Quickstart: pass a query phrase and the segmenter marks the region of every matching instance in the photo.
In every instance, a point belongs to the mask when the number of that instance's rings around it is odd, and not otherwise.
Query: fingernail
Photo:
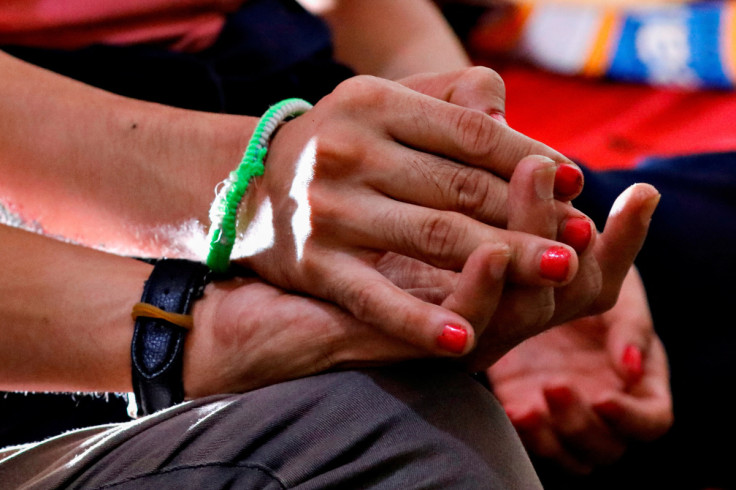
[[[610,419],[620,419],[623,414],[623,407],[619,404],[615,403],[612,401],[604,401],[593,406],[594,410],[600,415]]]
[[[562,408],[568,406],[572,403],[573,399],[572,393],[569,388],[565,387],[555,387],[551,388],[545,389],[544,393],[547,400],[556,406]]]
[[[540,413],[535,411],[532,411],[520,416],[511,419],[513,423],[517,428],[526,429],[532,429],[538,427],[543,421],[542,417]]]
[[[641,220],[644,225],[648,225],[652,218],[654,212],[660,200],[661,196],[662,195],[658,194],[648,199],[644,204],[640,212],[640,216]]]
[[[642,365],[642,354],[640,349],[634,345],[629,345],[623,350],[622,363],[632,377],[639,377],[643,374]]]
[[[569,263],[571,256],[570,252],[566,248],[559,246],[552,246],[542,256],[540,266],[540,272],[543,277],[558,282],[563,281],[567,278],[569,271]]]
[[[437,339],[437,345],[441,348],[451,353],[460,354],[464,351],[467,340],[467,332],[464,328],[452,325],[445,325],[441,335]]]
[[[592,229],[590,221],[584,218],[570,218],[566,223],[559,239],[562,242],[571,246],[579,255],[587,248],[592,236]]]
[[[554,190],[557,195],[564,196],[571,196],[577,194],[581,190],[583,183],[583,175],[579,169],[569,164],[561,164],[557,169],[555,177],[555,181]]]
[[[538,198],[544,200],[549,200],[554,198],[554,188],[556,171],[554,167],[550,165],[551,166],[541,168],[534,171],[534,184],[535,192]],[[544,159],[550,161],[550,164],[554,162],[550,159]]]

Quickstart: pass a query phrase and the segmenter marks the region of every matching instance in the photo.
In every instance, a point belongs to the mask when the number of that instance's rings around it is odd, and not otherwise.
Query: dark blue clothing
[[[637,445],[618,463],[587,478],[569,478],[538,462],[545,488],[576,489],[665,488],[736,488],[736,478],[730,467],[736,435],[736,419],[733,414],[731,389],[736,386],[736,323],[728,307],[734,296],[736,272],[736,153],[719,153],[647,160],[635,169],[599,172],[585,170],[585,188],[575,204],[595,220],[601,230],[611,205],[618,194],[635,182],[648,182],[657,187],[662,196],[653,218],[647,240],[636,262],[646,288],[656,330],[664,343],[670,362],[675,419],[673,429],[657,442]]]

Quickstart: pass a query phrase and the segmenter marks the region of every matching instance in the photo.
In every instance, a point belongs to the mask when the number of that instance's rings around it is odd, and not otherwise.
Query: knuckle
[[[330,133],[319,138],[316,144],[314,158],[314,179],[325,178],[340,178],[360,167],[360,162],[364,161],[367,151],[364,145],[357,141],[353,134],[347,138],[341,127],[331,128]]]
[[[489,118],[481,112],[469,110],[459,110],[453,123],[459,139],[458,143],[465,152],[475,158],[482,158],[483,156],[495,153],[501,143],[501,132],[497,130],[493,120]]]
[[[486,92],[492,92],[501,97],[505,97],[505,84],[501,76],[494,70],[490,68],[481,66],[475,66],[466,70],[463,75],[461,81],[466,87],[474,90],[478,90]]]
[[[377,78],[367,75],[359,75],[350,78],[340,83],[328,97],[336,102],[341,104],[343,108],[353,111],[359,111],[363,110],[367,107],[374,107],[381,104],[386,95],[386,83]]]
[[[346,293],[346,306],[357,319],[364,321],[372,317],[375,312],[376,298],[379,297],[384,286],[379,280],[368,280],[357,287],[353,286],[345,289]]]
[[[486,202],[490,195],[490,182],[482,172],[470,167],[458,167],[449,178],[449,183],[451,195],[456,204],[457,211],[470,216],[475,216],[481,213],[486,206]]]
[[[452,266],[452,256],[457,250],[460,236],[465,234],[458,228],[462,227],[460,217],[455,213],[432,213],[423,220],[419,226],[419,238],[417,242],[420,248],[416,251],[419,256],[427,256],[437,263],[447,264]]]

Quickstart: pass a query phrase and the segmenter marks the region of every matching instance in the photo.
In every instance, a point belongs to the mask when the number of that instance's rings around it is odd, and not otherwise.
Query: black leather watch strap
[[[184,342],[187,330],[165,320],[140,316],[136,320],[131,347],[133,388],[139,416],[146,415],[182,402],[184,398],[182,375],[183,352]],[[180,259],[163,259],[155,263],[152,273],[145,284],[141,301],[152,305],[168,312],[185,314],[189,313],[193,302],[202,296],[204,288],[209,281],[209,270],[204,264]]]

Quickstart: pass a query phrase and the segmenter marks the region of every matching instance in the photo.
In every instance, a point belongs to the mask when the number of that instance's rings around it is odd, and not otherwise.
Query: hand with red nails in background
[[[600,268],[603,277],[618,278],[623,275],[620,293],[604,283],[600,297],[584,313],[597,313],[550,329],[521,343],[487,370],[494,392],[502,403],[528,449],[540,457],[554,461],[571,472],[588,473],[595,467],[613,462],[623,454],[629,442],[653,440],[666,432],[672,423],[672,407],[666,356],[662,345],[655,333],[641,280],[633,267],[626,269],[625,264],[637,255],[636,241],[626,243],[626,235],[637,228],[644,233],[660,196],[651,186],[635,185],[624,192],[614,206],[604,232],[583,247],[578,224],[567,222],[558,234],[563,240],[572,238],[580,255],[580,271],[584,274],[593,259]],[[509,210],[509,228],[553,237],[556,231],[550,204],[539,200],[534,214]],[[537,295],[554,294],[555,311],[551,320],[553,324],[565,318],[565,306],[576,295],[574,282],[551,293],[551,288],[537,288]],[[508,310],[502,301],[493,320],[506,317]],[[517,173],[534,164],[529,158],[517,167]],[[515,182],[512,178],[510,196],[514,193]],[[627,220],[630,227],[620,227]],[[614,300],[613,308],[606,310]]]
[[[522,343],[487,370],[494,392],[503,405],[529,451],[544,459],[554,461],[570,472],[586,474],[598,466],[612,463],[622,456],[629,442],[653,440],[664,434],[673,422],[668,366],[665,351],[653,328],[641,282],[633,267],[626,279],[617,303],[612,309],[599,315],[587,317],[553,328]]]

